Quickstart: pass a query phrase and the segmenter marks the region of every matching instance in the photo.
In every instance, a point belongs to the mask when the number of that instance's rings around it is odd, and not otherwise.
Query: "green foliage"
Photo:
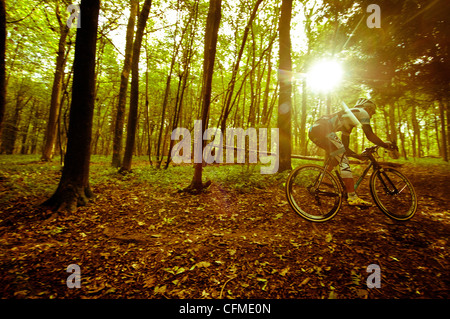
[[[260,165],[224,165],[222,166],[207,166],[204,171],[205,178],[213,181],[225,187],[229,187],[243,193],[247,193],[251,192],[255,189],[263,189],[271,185],[283,183],[287,176],[287,172],[278,174],[260,174]]]
[[[444,1],[433,2],[409,1],[378,1],[382,11],[382,29],[371,29],[365,26],[367,1],[294,1],[291,30],[293,70],[295,74],[293,85],[293,154],[316,155],[316,148],[310,142],[303,151],[300,139],[315,119],[326,113],[340,110],[342,100],[351,106],[358,97],[370,95],[380,107],[373,120],[374,131],[384,140],[396,141],[404,158],[444,155],[442,141],[448,123],[449,91],[448,70],[449,56],[445,48],[448,4]],[[140,98],[136,142],[136,155],[148,154],[150,146],[153,156],[162,129],[161,148],[167,153],[175,108],[181,107],[178,126],[191,129],[199,115],[202,81],[204,33],[208,2],[195,0],[187,1],[153,1],[140,59]],[[209,126],[216,126],[223,113],[225,98],[236,66],[236,80],[227,127],[275,127],[277,122],[278,42],[277,33],[281,0],[263,2],[249,30],[240,65],[235,64],[250,14],[256,1],[224,1],[217,48]],[[8,87],[5,125],[17,131],[13,153],[39,154],[44,142],[60,27],[70,15],[66,10],[69,1],[6,1],[8,35],[6,57]],[[124,51],[126,26],[129,13],[129,1],[108,1],[102,1],[97,48],[96,91],[92,149],[93,154],[110,155]],[[327,95],[303,88],[303,77],[311,64],[321,58],[333,58],[341,62],[345,70],[344,80],[336,90]],[[65,151],[71,93],[72,67],[76,28],[72,28],[66,43],[67,56],[57,150]],[[370,143],[360,133],[352,135],[352,148],[359,152]],[[173,68],[165,117],[161,124],[164,94],[172,60]],[[438,99],[445,111],[440,115]],[[183,74],[187,74],[182,95]],[[245,183],[258,183],[246,177]],[[177,105],[182,96],[182,105]]]
[[[8,202],[11,198],[16,198],[18,193],[23,198],[32,197],[49,196],[55,190],[62,168],[58,165],[39,162],[39,156],[35,155],[0,155],[0,204]]]
[[[130,184],[147,184],[150,188],[172,190],[181,190],[188,185],[192,177],[193,169],[191,165],[171,166],[166,170],[160,169],[150,166],[144,157],[139,157],[134,160],[138,163],[131,173],[123,174],[116,169],[109,166],[109,156],[91,156],[90,183],[92,188],[100,185],[113,184],[119,187],[126,187]],[[0,155],[0,175],[3,185],[8,191],[2,195],[2,200],[7,201],[7,195],[18,191],[24,196],[39,196],[48,195],[55,189],[62,170],[58,157],[51,163],[39,162],[39,155]],[[264,175],[260,173],[260,165],[209,165],[205,167],[204,178],[224,188],[234,189],[242,193],[249,193],[256,189],[264,189],[273,185],[282,186],[286,179],[288,172]]]

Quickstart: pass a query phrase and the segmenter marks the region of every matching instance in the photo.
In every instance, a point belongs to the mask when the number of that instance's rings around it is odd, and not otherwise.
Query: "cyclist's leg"
[[[362,206],[371,206],[371,203],[364,200],[358,197],[355,191],[355,185],[353,176],[349,162],[348,158],[345,154],[345,148],[342,142],[334,132],[327,134],[327,138],[330,144],[331,149],[335,149],[330,154],[330,156],[334,156],[334,158],[339,164],[340,173],[346,189],[347,195],[347,201],[349,205]]]
[[[336,166],[340,163],[330,154],[335,150],[335,148],[328,138],[329,130],[325,125],[321,124],[316,124],[310,128],[309,133],[309,137],[311,141],[319,147],[325,150],[326,154],[326,158],[331,157],[328,163],[327,171],[331,172],[335,166]]]
[[[333,157],[329,164],[327,170],[332,171],[335,166],[339,165],[341,176],[348,196],[347,200],[350,205],[367,206],[371,206],[371,203],[363,200],[357,196],[354,187],[354,181],[348,158],[345,155],[345,148],[342,142],[336,134],[335,132],[330,132],[327,127],[317,124],[310,128],[309,137],[316,145],[322,148],[327,152],[327,156]]]
[[[342,178],[353,178],[348,159],[345,155],[345,148],[342,142],[334,131],[326,135],[326,140],[328,144],[328,148],[330,153],[330,156],[333,157],[335,165],[339,165],[340,172]]]

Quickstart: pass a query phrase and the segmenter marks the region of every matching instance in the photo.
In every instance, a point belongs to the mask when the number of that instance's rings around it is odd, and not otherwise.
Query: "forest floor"
[[[206,166],[204,176],[213,182],[206,192],[196,195],[177,192],[180,188],[188,186],[193,174],[192,167],[170,167],[167,171],[153,169],[144,159],[135,159],[133,173],[124,176],[109,167],[109,158],[96,158],[91,167],[91,185],[96,196],[89,205],[79,208],[75,214],[55,214],[39,206],[56,188],[60,174],[60,166],[56,160],[51,163],[41,163],[31,156],[0,156],[0,298],[170,298],[271,298],[351,298],[373,299],[384,298],[450,298],[450,263],[449,259],[450,209],[448,191],[450,187],[450,166],[436,160],[435,164],[405,164],[399,169],[409,177],[416,189],[419,201],[417,213],[409,222],[398,222],[391,220],[375,207],[363,210],[345,205],[333,219],[325,223],[315,224],[301,218],[291,210],[284,194],[285,174],[261,175],[257,169],[234,165]],[[81,271],[81,289],[69,289],[65,283],[70,274],[66,270],[70,264],[79,264]],[[370,274],[366,268],[371,264],[379,265],[381,273],[381,288],[368,288],[366,281]],[[367,187],[359,192],[366,200],[370,197]]]

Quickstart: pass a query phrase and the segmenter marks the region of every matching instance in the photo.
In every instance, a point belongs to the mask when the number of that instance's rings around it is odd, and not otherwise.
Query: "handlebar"
[[[366,148],[365,149],[360,155],[363,156],[367,156],[376,152],[380,146],[376,145],[377,146],[374,146]]]
[[[365,149],[360,155],[365,157],[369,157],[371,154],[376,153],[380,146],[376,145],[371,147],[365,148]],[[394,144],[390,144],[393,146],[388,149],[386,149],[386,152],[390,150],[398,150],[398,147]]]

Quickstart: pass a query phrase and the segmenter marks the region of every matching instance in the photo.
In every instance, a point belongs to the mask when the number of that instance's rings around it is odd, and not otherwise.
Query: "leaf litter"
[[[345,205],[334,219],[322,224],[313,224],[297,216],[286,203],[282,180],[247,192],[214,181],[208,191],[197,195],[187,195],[170,188],[159,188],[142,181],[122,181],[97,183],[93,188],[97,198],[87,206],[80,207],[75,214],[55,215],[38,207],[43,198],[34,195],[8,194],[8,200],[2,202],[0,208],[0,294],[2,298],[261,298],[450,298],[450,274],[448,245],[450,226],[446,194],[449,186],[448,172],[422,169],[410,174],[419,196],[419,209],[414,218],[405,224],[389,220],[375,207],[359,211]],[[365,283],[368,276],[366,269],[369,264],[379,264],[382,276],[382,288],[369,289]],[[75,263],[81,267],[81,289],[69,289],[66,284],[67,266]],[[7,192],[4,186],[0,184],[0,191]]]

